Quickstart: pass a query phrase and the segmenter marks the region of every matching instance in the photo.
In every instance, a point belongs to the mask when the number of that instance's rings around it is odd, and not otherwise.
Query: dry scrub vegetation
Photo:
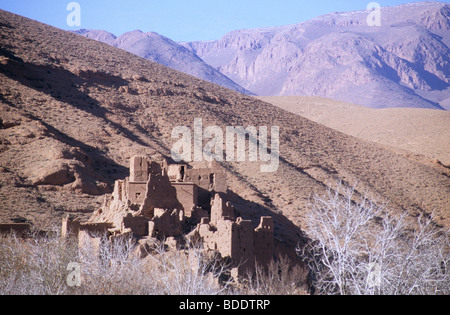
[[[363,196],[359,196],[354,189],[343,188],[342,184],[336,191],[329,191],[326,196],[315,196],[311,204],[312,211],[308,215],[308,234],[313,240],[306,247],[297,249],[308,263],[311,271],[310,279],[315,294],[361,295],[450,295],[450,275],[449,230],[435,224],[433,215],[420,215],[415,222],[408,222],[406,216],[398,216],[390,214],[384,209]]]
[[[128,239],[101,246],[99,252],[89,245],[78,250],[78,243],[72,239],[63,239],[57,235],[47,235],[23,241],[14,236],[2,237],[0,247],[0,294],[15,295],[73,295],[112,295],[197,294],[217,294],[226,289],[228,285],[220,286],[214,279],[215,273],[208,270],[208,262],[200,258],[200,251],[194,248],[187,252],[167,252],[161,247],[155,247],[156,252],[151,256],[152,260],[141,259],[136,253],[136,247]],[[76,280],[71,278],[71,270],[68,266],[72,263],[79,264],[80,268],[81,281],[80,285],[68,286],[68,280]]]
[[[299,286],[303,285],[304,274],[297,268],[293,268],[286,258],[272,263],[268,269],[257,268],[257,272],[239,283],[232,281],[228,275],[228,265],[226,261],[216,256],[207,255],[199,246],[188,246],[184,250],[168,251],[160,242],[152,247],[146,258],[142,259],[142,253],[130,239],[117,241],[113,243],[104,242],[99,251],[88,245],[80,249],[75,239],[63,239],[56,233],[43,235],[24,240],[13,235],[3,236],[0,240],[0,295],[195,295],[250,294],[254,295],[273,294],[296,294],[304,292]],[[70,266],[75,262],[80,268],[80,282],[78,287]],[[72,280],[73,285],[69,285]]]

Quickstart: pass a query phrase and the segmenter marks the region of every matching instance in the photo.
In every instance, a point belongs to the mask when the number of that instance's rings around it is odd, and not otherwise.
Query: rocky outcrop
[[[68,146],[57,143],[53,143],[49,148],[40,155],[36,155],[36,160],[25,167],[21,172],[33,186],[42,186],[47,189],[56,190],[63,190],[92,195],[101,195],[112,192],[107,182],[94,168],[92,159],[79,148],[69,148]]]

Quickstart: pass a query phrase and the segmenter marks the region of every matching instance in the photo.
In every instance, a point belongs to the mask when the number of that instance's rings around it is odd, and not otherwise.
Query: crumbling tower
[[[148,179],[149,175],[149,162],[147,158],[145,157],[140,156],[136,156],[131,158],[130,165],[130,182],[142,182],[146,183]]]
[[[231,258],[234,267],[232,271],[233,276],[241,276],[254,271],[256,263],[266,267],[274,257],[274,244],[273,217],[262,217],[259,225],[255,230],[252,221],[239,218],[235,219],[235,213],[234,208],[230,203],[225,201],[218,193],[211,203],[211,219],[207,218],[203,219],[191,236],[202,240],[204,248],[211,251],[216,251],[220,253],[222,257],[227,257]]]

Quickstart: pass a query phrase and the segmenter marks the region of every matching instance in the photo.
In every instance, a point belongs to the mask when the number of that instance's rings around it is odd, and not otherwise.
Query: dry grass
[[[99,249],[88,244],[79,249],[78,244],[74,239],[63,239],[56,233],[45,235],[35,236],[29,239],[21,239],[13,235],[0,237],[0,295],[211,295],[238,294],[242,295],[297,294],[305,291],[301,289],[304,279],[304,272],[288,263],[286,259],[272,263],[268,269],[259,268],[256,273],[240,284],[231,279],[226,261],[215,255],[206,254],[200,247],[188,246],[181,250],[167,251],[162,243],[155,244],[144,260],[131,239],[123,239],[111,243],[105,241]],[[74,274],[73,263],[79,267],[80,274]]]
[[[285,296],[290,295],[307,295],[307,282],[308,268],[305,266],[301,266],[298,264],[292,264],[292,261],[287,257],[279,256],[277,260],[273,260],[269,265],[265,267],[257,266],[255,274],[249,274],[242,282],[242,291],[249,295],[281,295]]]
[[[413,225],[403,216],[390,216],[384,208],[361,196],[356,196],[355,190],[339,186],[336,191],[330,191],[324,196],[314,196],[311,205],[312,209],[307,230],[313,240],[298,251],[308,264],[311,271],[312,286],[316,294],[363,295],[448,295],[450,291],[450,231],[435,224],[433,216],[420,216]]]
[[[70,290],[66,283],[66,278],[68,274],[67,267],[70,262],[77,261],[76,248],[75,242],[68,240],[63,240],[57,237],[37,237],[25,240],[13,236],[1,236],[0,241],[0,295],[58,295],[67,294]]]
[[[155,255],[151,255],[153,264],[149,264],[147,260],[141,259],[136,253],[136,248],[130,240],[123,240],[112,244],[105,242],[99,251],[89,246],[85,246],[80,250],[76,241],[48,235],[25,240],[20,239],[14,236],[5,236],[0,239],[0,295],[7,295],[157,295],[177,294],[182,295],[213,295],[218,294],[226,290],[228,286],[220,286],[215,274],[206,269],[207,263],[201,258],[199,249],[192,249],[188,251],[189,255],[184,252],[167,252],[161,247]],[[71,285],[68,281],[74,269],[68,268],[72,262],[80,265],[80,285],[76,286],[76,281]]]

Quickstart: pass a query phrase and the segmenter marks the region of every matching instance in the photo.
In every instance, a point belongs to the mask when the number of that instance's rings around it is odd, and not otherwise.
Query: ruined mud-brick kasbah
[[[210,163],[208,167],[196,168],[181,164],[169,165],[166,160],[155,162],[144,156],[133,156],[130,161],[130,176],[124,180],[116,180],[113,195],[106,196],[102,208],[95,213],[86,224],[68,218],[63,220],[62,231],[63,236],[73,235],[77,237],[80,245],[87,242],[98,247],[105,234],[111,241],[120,237],[132,237],[142,244],[151,243],[157,240],[163,240],[176,250],[179,243],[186,239],[185,232],[188,239],[194,239],[202,245],[205,251],[215,253],[231,262],[232,276],[237,277],[253,271],[256,265],[265,266],[274,258],[274,225],[272,217],[261,217],[259,226],[255,228],[252,222],[236,216],[234,207],[227,199],[228,188],[225,174],[215,162]]]

